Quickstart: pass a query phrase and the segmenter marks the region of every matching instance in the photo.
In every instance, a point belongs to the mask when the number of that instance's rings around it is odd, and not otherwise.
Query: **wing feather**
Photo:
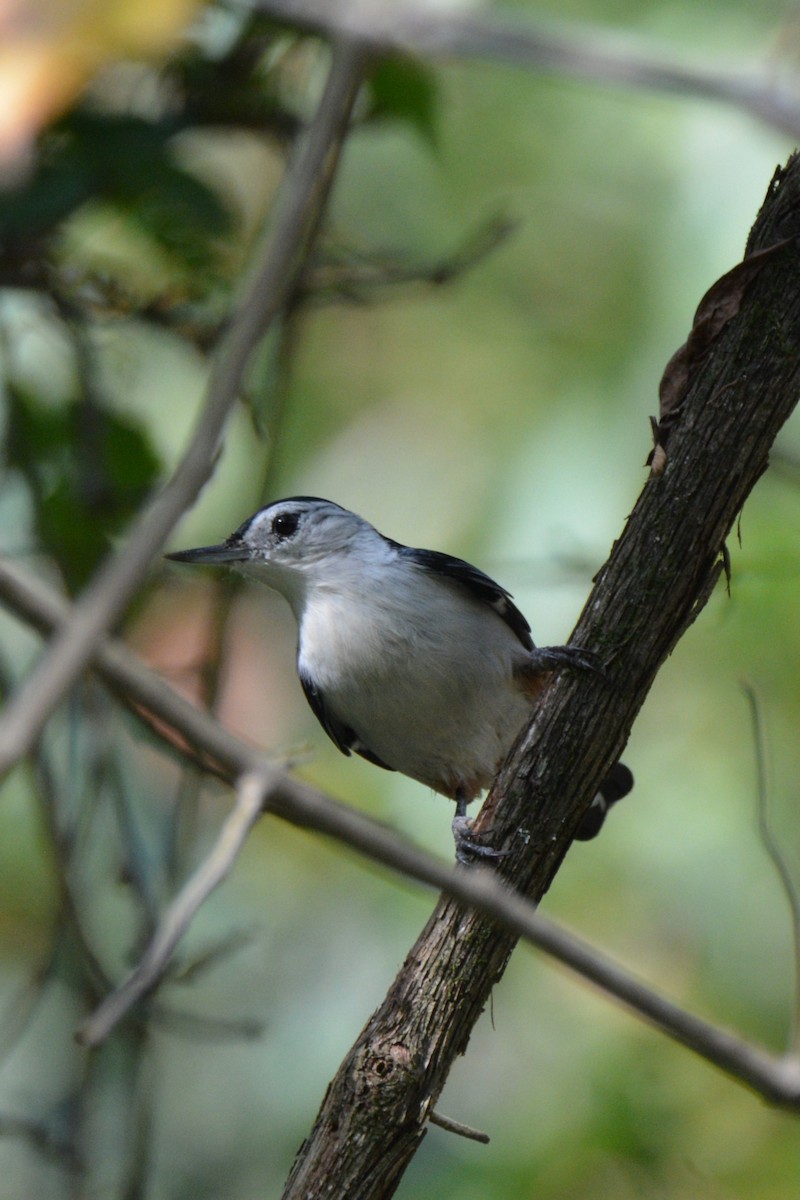
[[[303,691],[312,710],[325,731],[337,747],[344,755],[349,756],[352,751],[374,764],[387,770],[394,770],[367,747],[349,725],[336,716],[329,704],[327,704],[321,690],[308,676],[298,672]]]
[[[478,568],[463,560],[440,552],[403,546],[395,543],[398,552],[402,557],[424,569],[449,579],[473,597],[495,611],[514,633],[526,650],[532,650],[534,646],[528,621],[512,601],[511,594]]]

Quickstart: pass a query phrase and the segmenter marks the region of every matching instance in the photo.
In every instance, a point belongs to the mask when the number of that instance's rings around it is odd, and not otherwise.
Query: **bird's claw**
[[[466,866],[474,865],[476,861],[485,860],[495,860],[507,857],[511,852],[507,850],[496,850],[473,840],[472,836],[473,826],[473,821],[464,815],[456,815],[451,823],[456,850],[456,862]]]
[[[530,654],[530,668],[536,672],[543,672],[561,669],[567,669],[587,671],[604,676],[605,672],[601,657],[592,650],[567,644],[566,646],[544,647],[535,648]]]

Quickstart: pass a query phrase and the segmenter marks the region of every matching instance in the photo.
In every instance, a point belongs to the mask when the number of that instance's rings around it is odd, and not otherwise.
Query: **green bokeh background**
[[[775,167],[793,148],[790,141],[720,104],[594,87],[484,64],[438,66],[434,143],[406,124],[377,123],[352,136],[330,211],[334,233],[350,242],[432,261],[451,252],[482,222],[500,213],[518,221],[516,232],[489,258],[449,287],[399,289],[374,306],[321,305],[304,316],[281,429],[273,445],[257,440],[247,412],[235,416],[216,475],[175,535],[175,547],[220,540],[269,495],[317,493],[357,510],[398,541],[447,550],[476,562],[510,588],[542,645],[566,640],[597,570],[642,487],[659,377],[708,285],[736,262]],[[683,1005],[780,1051],[791,1026],[793,964],[788,907],[755,828],[755,747],[741,680],[756,684],[769,737],[773,826],[794,873],[800,873],[797,830],[800,487],[772,471],[758,485],[733,539],[731,596],[722,587],[661,672],[625,752],[638,784],[595,843],[573,847],[544,907]],[[236,929],[250,933],[248,944],[190,986],[169,985],[169,1002],[195,1013],[263,1021],[260,1038],[188,1040],[154,1027],[142,1085],[152,1114],[150,1196],[244,1200],[277,1194],[334,1069],[391,981],[435,899],[334,845],[266,819],[252,836],[232,879],[206,906],[188,940],[196,950]],[[397,1194],[410,1200],[593,1200],[793,1197],[800,1171],[800,1126],[529,950],[520,948],[441,1097],[440,1110],[491,1133],[485,1148],[432,1128]],[[249,589],[236,597],[222,705],[227,723],[269,749],[310,749],[297,773],[445,856],[450,853],[448,805],[415,783],[338,754],[309,713],[293,673],[294,624],[277,596]],[[556,15],[642,34],[700,67],[786,74],[796,61],[791,5],[571,2]],[[201,399],[205,364],[175,336],[125,320],[93,331],[104,383],[119,412],[142,421],[168,465],[177,461]],[[0,813],[0,998],[10,1002],[45,955],[55,902],[49,859],[25,770],[9,779]],[[68,981],[52,989],[0,1071],[0,1114],[43,1111],[62,1103],[80,1053],[71,1043],[74,1008]],[[181,159],[253,220],[279,175],[279,159],[252,138],[208,133],[186,136]],[[207,617],[212,579],[158,567],[126,630],[135,645],[169,674],[187,621]],[[53,326],[21,296],[5,299],[6,353],[16,378],[57,404],[74,367]],[[157,291],[160,271],[129,230],[92,210],[73,218],[63,252]],[[121,717],[113,726],[146,835],[154,838],[177,777]],[[128,904],[99,856],[82,881],[92,934],[121,972],[127,950]],[[0,1197],[70,1195],[63,1171],[19,1138],[0,1140]],[[92,1195],[114,1196],[121,1152],[113,1095],[97,1095],[93,1123],[102,1152]],[[29,505],[19,478],[10,474],[0,495],[6,552],[29,547]],[[50,736],[73,767],[78,792],[90,786],[65,714]],[[206,789],[198,856],[230,801],[213,783]],[[3,635],[21,661],[36,641],[4,617]],[[787,454],[800,451],[800,427],[793,419],[779,440]],[[520,2],[522,15],[556,14],[556,8]]]

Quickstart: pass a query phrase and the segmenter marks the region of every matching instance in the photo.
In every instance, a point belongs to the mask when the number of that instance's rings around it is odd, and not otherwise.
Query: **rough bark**
[[[668,368],[669,418],[659,431],[663,449],[619,540],[598,576],[572,640],[597,650],[609,664],[606,679],[562,674],[547,691],[528,730],[516,745],[480,815],[478,827],[492,830],[492,844],[512,851],[498,869],[512,886],[536,901],[546,892],[599,781],[620,754],[657,671],[705,603],[718,576],[726,537],[751,490],[766,468],[771,444],[794,406],[800,385],[800,161],[796,156],[774,178],[748,243],[747,256],[777,246],[754,270],[726,277],[698,315],[693,340]],[[425,1133],[427,1120],[456,1055],[465,1050],[471,1032],[516,943],[514,937],[483,916],[444,899],[437,906],[378,1010],[373,1014],[330,1085],[312,1131],[298,1153],[284,1193],[285,1200],[331,1197],[366,1200],[391,1197]]]

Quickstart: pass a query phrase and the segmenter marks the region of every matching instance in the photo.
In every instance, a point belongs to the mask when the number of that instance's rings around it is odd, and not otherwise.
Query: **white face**
[[[332,582],[385,554],[387,545],[375,529],[360,517],[328,501],[306,497],[296,497],[274,502],[258,512],[219,545],[193,549],[168,556],[178,561],[212,565],[227,565],[263,582],[284,594],[296,611],[310,586]]]
[[[291,498],[276,502],[259,511],[225,542],[233,548],[237,545],[246,551],[245,557],[254,563],[262,562],[287,567],[291,565],[306,567],[325,559],[345,555],[364,537],[365,533],[377,536],[371,526],[354,514],[330,502],[311,498]]]

